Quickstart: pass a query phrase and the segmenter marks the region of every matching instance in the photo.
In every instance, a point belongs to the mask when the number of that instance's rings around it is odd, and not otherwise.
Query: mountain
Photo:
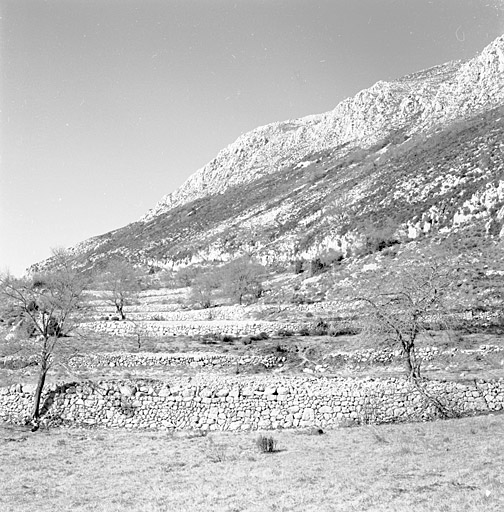
[[[381,81],[339,104],[333,111],[300,119],[276,123],[261,127],[239,137],[235,142],[219,152],[216,158],[194,174],[175,192],[166,196],[141,219],[147,220],[174,207],[202,197],[222,192],[231,186],[244,184],[298,162],[310,154],[346,145],[346,150],[357,147],[367,147],[379,141],[395,130],[406,129],[410,135],[470,115],[504,103],[503,75],[504,71],[504,35],[487,47],[480,55],[468,62],[452,62],[417,73],[389,83]]]
[[[137,222],[106,234],[89,239],[71,249],[77,265],[86,269],[104,265],[110,258],[121,257],[143,266],[167,268],[214,261],[225,261],[245,253],[252,253],[267,263],[283,263],[297,259],[315,258],[331,249],[346,257],[379,249],[391,244],[416,239],[467,235],[488,238],[504,235],[504,36],[500,36],[472,60],[448,63],[389,82],[380,82],[343,101],[331,112],[263,126],[241,136],[194,174],[176,191],[166,196]],[[51,265],[51,259],[31,267],[35,270]]]

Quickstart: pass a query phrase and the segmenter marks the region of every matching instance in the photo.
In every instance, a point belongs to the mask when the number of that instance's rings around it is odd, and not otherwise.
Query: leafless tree
[[[63,250],[54,250],[54,269],[25,278],[16,278],[8,274],[0,276],[0,296],[3,303],[8,305],[10,312],[16,316],[20,322],[26,322],[30,324],[32,332],[37,336],[40,343],[38,353],[38,378],[34,396],[32,418],[36,423],[40,414],[40,402],[47,374],[54,360],[54,354],[60,338],[67,335],[73,330],[83,313],[84,292],[86,287],[86,279],[71,267],[69,258]]]
[[[421,362],[417,357],[415,349],[419,334],[424,331],[435,322],[445,322],[449,316],[445,301],[446,296],[451,287],[451,274],[441,263],[431,263],[424,266],[420,265],[393,275],[389,275],[386,281],[377,283],[379,291],[354,298],[364,306],[363,319],[365,335],[373,335],[381,337],[399,347],[401,351],[406,371],[409,377],[414,379],[420,377],[420,366]]]
[[[203,308],[209,308],[213,306],[217,291],[218,291],[222,284],[218,271],[210,270],[211,271],[197,275],[192,282],[191,299],[194,302],[198,304]]]
[[[242,257],[231,262],[222,269],[222,274],[223,294],[227,297],[237,302],[241,305],[244,301],[252,302],[258,299],[262,295],[263,291],[262,282],[266,273],[265,267],[248,257]]]
[[[100,283],[100,287],[107,292],[105,299],[113,304],[117,312],[120,316],[122,320],[126,320],[126,314],[124,308],[132,303],[135,298],[141,290],[141,283],[139,274],[135,268],[130,264],[124,261],[113,261],[107,267],[104,273],[99,277]]]

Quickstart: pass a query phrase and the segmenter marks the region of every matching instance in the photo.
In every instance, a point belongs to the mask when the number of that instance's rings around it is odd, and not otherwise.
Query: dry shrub
[[[269,436],[259,435],[256,441],[256,445],[261,453],[273,453],[278,450],[276,449],[277,445],[277,441],[273,437]]]

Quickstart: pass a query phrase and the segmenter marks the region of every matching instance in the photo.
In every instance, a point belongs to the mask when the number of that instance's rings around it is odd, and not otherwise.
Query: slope
[[[195,200],[171,209],[147,221],[135,223],[89,241],[89,250],[80,250],[76,255],[77,262],[84,268],[96,267],[115,257],[120,256],[140,265],[162,268],[213,261],[224,261],[245,253],[254,253],[266,263],[287,262],[297,258],[313,258],[329,249],[339,250],[344,257],[373,250],[368,240],[382,236],[384,244],[425,237],[426,244],[433,235],[444,237],[468,230],[484,238],[500,235],[504,214],[504,106],[467,120],[425,133],[409,136],[404,130],[396,132],[369,148],[346,151],[339,147],[311,155],[294,165],[246,184],[231,187],[222,193]]]
[[[211,261],[225,261],[244,253],[253,253],[267,263],[286,262],[296,258],[312,258],[329,249],[339,250],[345,257],[385,245],[439,232],[442,236],[468,229],[479,231],[486,237],[500,235],[504,216],[502,174],[503,166],[504,42],[502,35],[470,61],[449,63],[390,82],[381,82],[340,103],[332,112],[257,128],[223,150],[206,166],[197,172],[177,191],[165,197],[139,221],[112,232],[86,240],[72,249],[77,264],[84,270],[104,266],[111,257],[124,258],[144,267],[167,268]],[[51,264],[50,259],[31,268],[35,270]]]

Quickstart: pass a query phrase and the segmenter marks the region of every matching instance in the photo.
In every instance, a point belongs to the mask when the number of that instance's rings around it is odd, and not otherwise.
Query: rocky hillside
[[[332,248],[345,257],[380,249],[393,243],[444,236],[495,238],[503,234],[504,204],[504,39],[502,35],[470,61],[449,63],[390,82],[381,82],[340,103],[332,112],[257,128],[221,151],[216,158],[194,174],[179,190],[165,197],[139,221],[117,230],[88,240],[73,248],[77,264],[84,268],[97,267],[116,254],[140,265],[154,268],[172,268],[197,263],[228,260],[245,252],[255,254],[265,263],[287,262],[300,258],[314,258]]]
[[[241,136],[232,144],[222,150],[214,159],[188,179],[186,183],[175,192],[166,196],[141,219],[146,221],[174,207],[202,197],[224,192],[229,187],[249,183],[263,176],[292,165],[311,154],[339,147],[342,154],[350,149],[358,147],[369,147],[396,130],[403,130],[410,135],[440,125],[444,125],[456,119],[487,110],[504,102],[503,74],[504,70],[504,35],[490,45],[478,56],[467,62],[451,62],[400,79],[389,83],[381,81],[339,104],[334,110],[323,114],[263,126]]]

